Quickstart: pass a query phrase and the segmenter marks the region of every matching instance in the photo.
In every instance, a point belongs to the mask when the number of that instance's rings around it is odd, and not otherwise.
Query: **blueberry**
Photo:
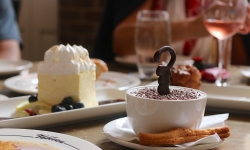
[[[73,104],[73,108],[76,109],[80,108],[84,108],[84,104],[80,102],[77,102]]]
[[[71,105],[66,104],[66,105],[63,106],[67,109],[65,110],[72,110],[73,108],[73,106]]]
[[[55,112],[66,111],[66,108],[62,106],[58,105],[53,105],[51,109],[51,112]]]
[[[38,100],[37,95],[31,95],[28,100],[30,102],[28,103],[36,102]]]
[[[72,105],[73,104],[73,100],[72,97],[66,97],[62,100],[62,104],[67,105],[65,104]]]

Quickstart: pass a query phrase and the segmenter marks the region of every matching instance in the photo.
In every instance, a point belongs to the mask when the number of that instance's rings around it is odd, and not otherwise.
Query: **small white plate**
[[[104,88],[96,90],[97,99],[100,105],[95,107],[85,108],[72,110],[68,111],[38,115],[19,118],[12,118],[13,115],[16,111],[16,106],[21,103],[28,100],[29,96],[25,96],[10,98],[6,100],[0,101],[0,128],[35,128],[52,126],[71,122],[72,123],[88,119],[100,117],[121,113],[125,113],[125,101],[124,103],[125,95],[125,91],[111,88]],[[8,118],[2,121],[1,118]],[[11,118],[13,119],[7,119]]]
[[[129,56],[118,57],[120,56],[115,57],[115,61],[124,65],[131,66],[135,66],[136,64],[136,56],[134,55],[127,55]],[[179,55],[178,56],[177,54],[176,59],[175,65],[188,64],[193,64],[194,62],[190,57]],[[169,62],[169,58],[170,59],[169,57],[166,62]]]
[[[0,75],[6,75],[11,74],[18,73],[23,70],[26,69],[30,68],[33,64],[32,62],[25,60],[16,61],[6,60],[0,60]]]
[[[200,150],[211,149],[216,147],[220,145],[223,141],[216,143],[206,144],[202,145],[198,145],[186,148],[176,147],[156,147],[140,145],[140,144],[128,141],[123,141],[125,140],[118,139],[114,137],[109,134],[105,134],[106,137],[110,140],[120,145],[131,148],[141,150]],[[104,132],[107,132],[117,127],[118,128],[120,128],[123,124],[126,117],[118,119],[117,119],[110,122],[105,125],[103,129]]]
[[[250,78],[250,69],[246,69],[248,70],[240,70],[240,72],[244,77],[249,78]]]
[[[131,87],[133,87],[139,85],[141,81],[140,80],[140,79],[135,76],[123,73],[108,71],[110,72],[103,73],[96,81],[96,88],[116,88],[120,90],[125,90]],[[35,94],[38,92],[37,85],[38,84],[37,73],[31,73],[33,74],[21,75],[16,76],[6,79],[4,82],[5,87],[15,92],[26,94]]]
[[[4,81],[4,86],[10,90],[18,93],[29,94],[36,94],[38,90],[37,91],[37,87],[38,81],[36,72],[31,74],[25,74],[12,77],[9,78]]]
[[[120,90],[125,90],[131,87],[132,87],[140,85],[141,81],[138,77],[128,74],[118,72],[114,72],[110,71],[108,72],[102,73],[100,77],[96,80],[96,88],[116,88]]]
[[[125,66],[130,67],[136,67],[136,56],[134,55],[127,55],[129,56],[118,57],[120,56],[115,57],[115,61]]]
[[[80,150],[84,148],[84,149],[93,150],[101,150],[100,148],[93,144],[89,142],[79,138],[68,135],[52,132],[36,130],[24,129],[17,129],[4,128],[0,129],[0,140],[3,141],[10,141],[18,143],[18,142],[26,144],[22,148],[22,146],[18,148],[22,149],[47,149],[52,150],[56,149],[65,150]]]

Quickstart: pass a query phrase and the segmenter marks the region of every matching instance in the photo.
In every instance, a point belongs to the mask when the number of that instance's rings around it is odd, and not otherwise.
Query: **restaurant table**
[[[38,129],[40,130],[51,131],[69,135],[77,137],[90,142],[96,145],[104,150],[127,150],[131,149],[117,144],[107,139],[103,133],[103,129],[104,125],[114,120],[122,117],[126,117],[126,112],[119,114],[115,114],[99,118],[95,118],[86,120],[80,120],[76,123],[71,123],[59,125],[48,127],[42,127]],[[215,150],[250,150],[250,115],[245,113],[237,112],[229,112],[229,118],[225,122],[230,128],[231,136],[225,140],[222,144],[213,149]],[[232,76],[229,79],[229,84],[236,85],[248,86],[247,81],[248,80],[244,80],[239,72],[239,69],[245,66],[232,66],[228,69]],[[136,68],[132,66],[127,67],[117,63],[113,62],[107,62],[110,71],[114,71],[126,73],[136,72]],[[25,94],[15,93],[4,87],[4,80],[11,76],[0,77],[0,94],[2,94],[11,97],[23,96]],[[223,109],[219,110],[207,109],[204,115],[211,115],[221,113],[228,113],[227,111],[223,111]],[[32,73],[37,71],[37,67],[40,62],[34,62],[32,67],[28,71],[24,70],[21,74],[28,73]],[[145,85],[153,81],[142,81],[140,85]]]

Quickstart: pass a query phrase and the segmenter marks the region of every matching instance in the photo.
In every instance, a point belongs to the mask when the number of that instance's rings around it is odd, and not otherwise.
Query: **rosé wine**
[[[243,23],[239,22],[233,21],[228,21],[212,20],[208,20],[204,21],[204,23],[209,33],[213,36],[217,38],[222,40],[230,37],[236,33],[239,29],[241,24]]]

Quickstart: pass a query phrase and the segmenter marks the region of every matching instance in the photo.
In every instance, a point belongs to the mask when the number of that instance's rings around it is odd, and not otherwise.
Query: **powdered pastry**
[[[108,70],[108,66],[107,65],[103,60],[95,58],[91,58],[91,60],[95,63],[96,67],[96,79],[98,79],[102,73],[109,71]]]
[[[195,67],[192,65],[178,65],[173,67],[172,67],[171,71],[172,75],[170,81],[171,79],[171,85],[178,86],[188,87],[190,88],[199,89],[199,88],[201,84],[201,74],[199,70]]]

